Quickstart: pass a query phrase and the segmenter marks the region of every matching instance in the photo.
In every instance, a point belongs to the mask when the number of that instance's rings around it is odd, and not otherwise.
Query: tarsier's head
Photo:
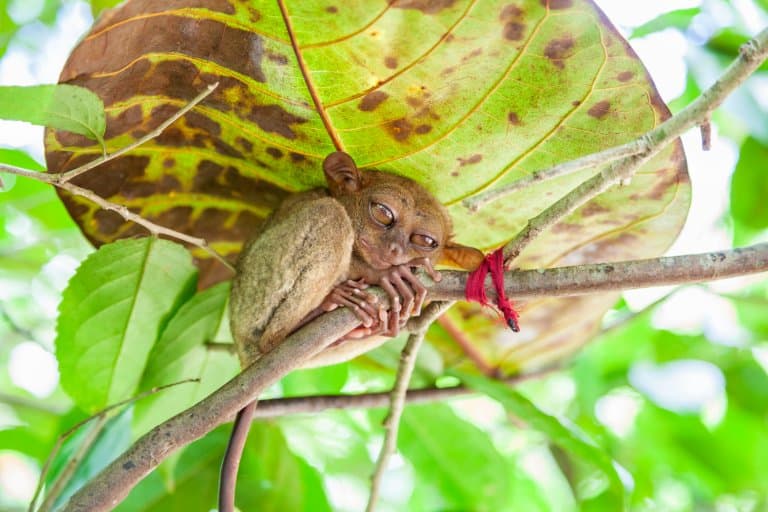
[[[393,266],[405,264],[418,258],[427,258],[433,263],[473,270],[482,263],[483,255],[479,250],[452,242],[452,222],[445,208],[425,189],[410,179],[377,171],[359,171],[351,157],[344,152],[337,152],[328,156],[324,162],[323,167],[331,195],[341,203],[348,212],[356,233],[354,252],[371,267],[382,270]]]

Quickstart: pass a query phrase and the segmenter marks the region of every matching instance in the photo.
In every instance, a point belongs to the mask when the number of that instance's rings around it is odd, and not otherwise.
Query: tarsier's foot
[[[388,320],[385,329],[379,333],[391,337],[397,336],[400,330],[412,316],[419,316],[427,294],[427,289],[413,273],[416,268],[423,268],[432,279],[438,282],[441,278],[440,273],[434,269],[430,260],[426,258],[419,258],[406,264],[393,267],[387,271],[385,275],[381,277],[379,284],[387,293],[390,298],[390,307]]]

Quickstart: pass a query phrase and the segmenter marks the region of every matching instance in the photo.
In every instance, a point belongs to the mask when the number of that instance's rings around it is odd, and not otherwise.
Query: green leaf
[[[106,126],[103,102],[96,94],[82,87],[63,84],[55,85],[20,86],[0,86],[0,119],[23,121],[83,135],[102,144]]]
[[[242,511],[258,510],[262,512],[302,511],[311,512],[331,511],[323,486],[321,474],[291,451],[281,430],[275,425],[264,422],[256,422],[252,427],[244,452],[238,477],[236,503]]]
[[[647,22],[633,29],[630,38],[635,39],[670,28],[675,28],[683,31],[689,27],[692,21],[697,15],[701,13],[701,8],[695,6],[694,8],[682,9],[666,12]]]
[[[399,450],[413,465],[418,475],[417,486],[432,488],[438,493],[432,492],[434,501],[425,506],[425,510],[447,509],[452,510],[511,510],[506,506],[514,501],[508,484],[514,477],[509,463],[495,448],[488,435],[470,423],[458,417],[447,405],[439,404],[407,406],[402,417],[398,445]],[[482,503],[482,508],[475,508]]]
[[[745,140],[740,149],[740,156],[731,180],[731,214],[734,220],[752,229],[763,229],[768,227],[768,202],[765,198],[768,194],[768,175],[765,171],[765,163],[768,159],[768,147],[763,144],[755,138],[750,137]]]
[[[540,410],[528,399],[505,384],[483,377],[463,373],[457,374],[467,385],[499,402],[507,411],[529,424],[533,428],[545,434],[550,440],[569,452],[580,460],[592,464],[602,471],[609,483],[614,505],[621,508],[624,502],[627,489],[619,473],[619,465],[611,458],[609,454],[592,440],[579,428],[564,418],[558,418]]]
[[[151,352],[141,381],[140,390],[146,390],[191,379],[199,379],[198,382],[185,383],[159,392],[136,404],[136,424],[138,432],[142,432],[196,403],[226,382],[238,372],[239,364],[235,355],[206,348],[205,342],[219,341],[214,338],[226,318],[226,309],[230,282],[225,282],[198,293],[182,305],[170,320]]]
[[[193,293],[196,282],[196,272],[188,252],[182,246],[154,238],[126,240],[104,246],[87,258],[80,266],[63,294],[57,327],[56,352],[60,367],[62,386],[79,406],[88,411],[99,410],[110,404],[132,397],[136,392],[150,352],[162,328],[180,304]]]

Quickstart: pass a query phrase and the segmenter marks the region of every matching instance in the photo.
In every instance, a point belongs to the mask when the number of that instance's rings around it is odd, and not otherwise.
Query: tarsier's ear
[[[354,161],[351,156],[344,152],[339,151],[330,154],[323,162],[323,168],[328,185],[332,196],[357,192],[361,187],[361,180],[360,173]]]
[[[480,250],[470,247],[450,242],[449,241],[443,249],[441,258],[438,264],[461,269],[472,271],[478,268],[484,260],[484,255]]]

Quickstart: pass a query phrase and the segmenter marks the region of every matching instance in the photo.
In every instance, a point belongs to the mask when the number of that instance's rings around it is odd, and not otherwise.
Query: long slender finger
[[[339,304],[348,308],[353,311],[355,315],[361,322],[365,327],[370,327],[374,322],[374,317],[369,314],[369,313],[353,302],[342,296],[337,298]]]
[[[431,260],[427,258],[419,258],[419,264],[435,282],[439,282],[442,278],[442,276],[440,272],[434,269],[433,265]]]
[[[402,267],[400,274],[410,287],[415,293],[414,310],[412,316],[418,316],[420,313],[427,295],[427,289],[423,284],[413,273],[409,267]]]
[[[400,322],[406,321],[413,314],[414,300],[414,295],[411,288],[403,279],[401,273],[411,274],[409,269],[405,268],[399,268],[391,274],[390,278],[403,300],[403,307],[400,313]]]

